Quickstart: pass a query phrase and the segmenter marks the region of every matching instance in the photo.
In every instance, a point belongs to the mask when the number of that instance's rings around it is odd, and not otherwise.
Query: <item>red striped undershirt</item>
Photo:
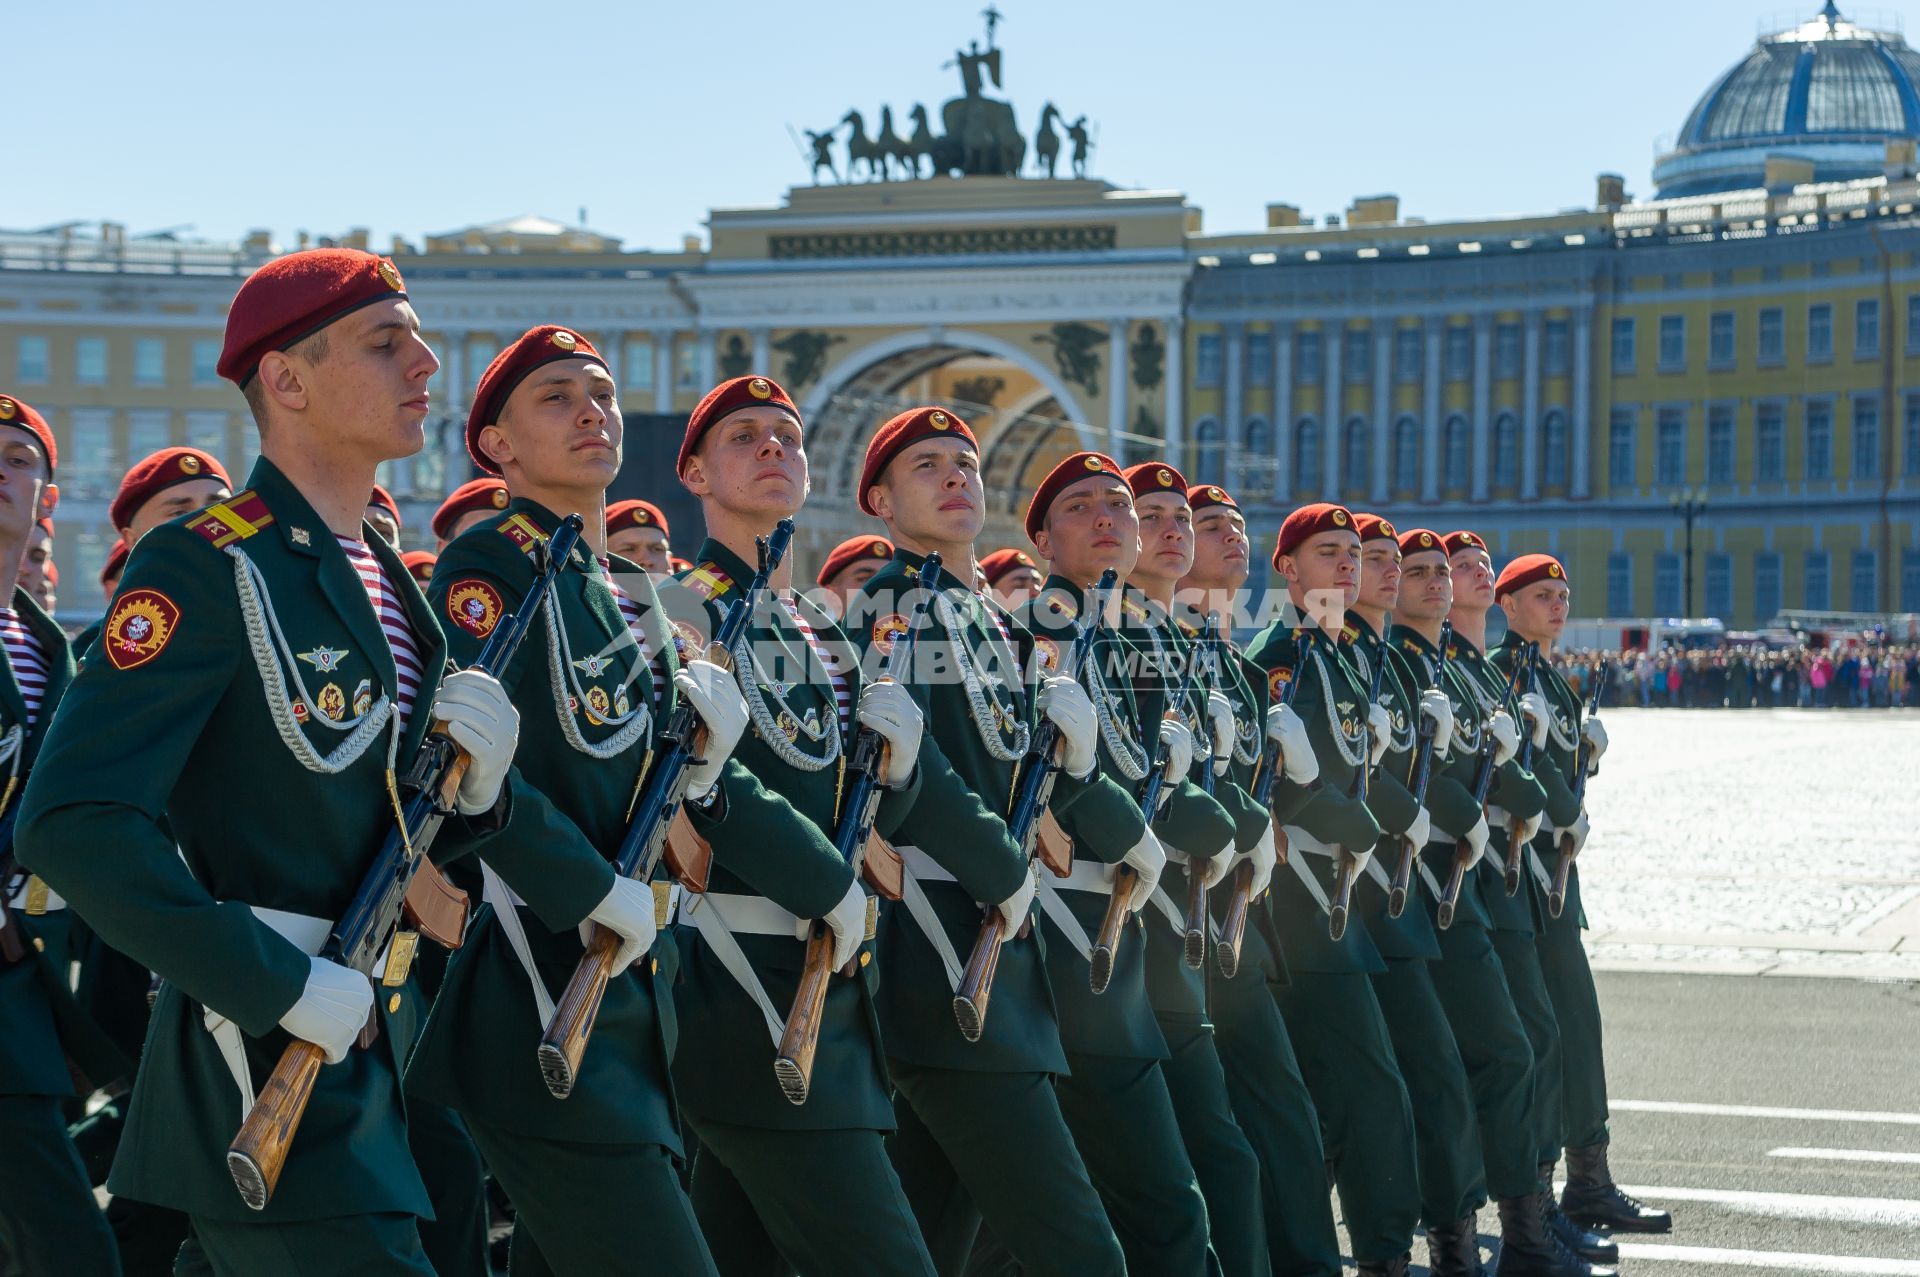
[[[852,709],[850,689],[837,657],[818,637],[802,615],[793,597],[789,594],[780,597],[787,613],[801,633],[813,654],[827,672],[832,683],[842,733],[850,730],[852,723]]]
[[[359,539],[336,536],[337,541],[361,579],[389,645],[396,670],[398,686],[395,694],[396,712],[403,733],[408,717],[426,679],[424,661],[399,596],[376,555]]]
[[[0,639],[4,644],[7,660],[26,706],[26,726],[30,729],[34,725],[48,686],[50,667],[45,650],[40,640],[25,624],[16,611],[10,608],[0,608]]]
[[[647,628],[643,623],[643,612],[640,604],[623,590],[609,569],[605,580],[613,594],[621,615],[641,650],[643,663],[651,673],[653,702],[656,706],[661,703],[664,687],[664,679],[660,665],[656,660]],[[605,570],[609,566],[603,559],[602,566]]]

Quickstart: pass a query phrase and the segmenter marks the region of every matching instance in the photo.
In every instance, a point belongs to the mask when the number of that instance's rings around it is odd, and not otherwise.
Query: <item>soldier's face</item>
[[[117,530],[130,546],[135,544],[151,530],[184,514],[204,508],[231,495],[228,485],[217,477],[204,477],[175,484],[157,493],[135,510],[127,527]]]
[[[1313,534],[1280,560],[1280,573],[1288,583],[1292,600],[1317,618],[1327,614],[1337,616],[1354,605],[1359,596],[1361,555],[1358,535],[1350,529],[1335,529]]]
[[[452,526],[450,537],[441,543],[440,548],[444,549],[446,545],[477,524],[498,515],[498,510],[482,509],[467,512],[458,517]]]
[[[1396,611],[1410,619],[1428,621],[1443,619],[1451,609],[1453,601],[1452,565],[1443,552],[1435,551],[1407,556],[1402,561],[1402,573]]]
[[[289,354],[288,358],[298,372],[309,420],[327,430],[330,440],[378,461],[413,456],[424,443],[423,422],[429,410],[428,383],[440,362],[421,337],[418,318],[409,303],[397,300],[369,305],[344,317],[327,328],[327,354],[315,364]]]
[[[1142,550],[1133,575],[1140,578],[1158,581],[1179,580],[1192,568],[1195,556],[1191,509],[1184,493],[1171,492],[1150,492],[1136,500]]]
[[[1363,606],[1391,610],[1396,606],[1402,583],[1401,554],[1396,543],[1391,539],[1375,538],[1364,543],[1362,548],[1361,579],[1359,601]]]
[[[1016,609],[1037,594],[1044,580],[1037,568],[1018,566],[1004,573],[992,588],[993,593],[1003,606],[1010,610]]]
[[[51,613],[53,607],[54,589],[49,577],[49,568],[53,561],[53,536],[37,521],[29,536],[27,548],[22,560],[19,584],[26,589]]]
[[[10,426],[0,427],[0,536],[23,545],[39,519],[51,516],[57,503],[57,488],[51,483],[43,446],[37,436],[22,427]]]
[[[1492,606],[1494,578],[1490,556],[1483,550],[1469,547],[1449,557],[1453,578],[1454,605],[1463,609],[1483,611]]]
[[[792,516],[804,505],[810,486],[803,427],[798,419],[786,410],[770,406],[752,406],[730,414],[706,432],[697,451],[689,460],[683,482],[696,496],[714,500],[720,507],[738,515],[775,519]]]
[[[915,545],[970,545],[980,533],[984,522],[984,497],[978,453],[965,439],[930,438],[910,444],[891,460],[869,497],[876,512],[903,538]]]
[[[1220,506],[1209,506],[1196,513],[1193,520],[1194,562],[1183,584],[1204,589],[1237,589],[1245,583],[1250,571],[1250,546],[1244,518],[1237,509]]]
[[[1545,642],[1556,640],[1564,629],[1570,606],[1570,590],[1564,581],[1538,581],[1519,591],[1502,596],[1499,601],[1508,619],[1509,628],[1526,639]]]
[[[1052,571],[1077,584],[1092,584],[1110,566],[1124,579],[1134,568],[1140,552],[1139,521],[1127,482],[1113,475],[1099,474],[1066,487],[1055,499],[1034,542],[1041,557],[1050,561]]]
[[[837,615],[846,615],[852,600],[872,577],[884,566],[887,561],[878,559],[864,559],[856,561],[842,570],[824,584],[823,588],[833,600]]]
[[[482,452],[495,460],[513,487],[515,482],[537,489],[604,490],[620,470],[623,426],[614,380],[603,366],[583,359],[568,359],[538,367],[508,396],[498,422],[483,429],[478,440]]]
[[[609,551],[633,562],[651,574],[664,575],[670,573],[671,548],[667,535],[660,528],[648,526],[643,528],[627,527],[611,535],[608,540]]]
[[[371,502],[365,509],[364,520],[390,545],[398,547],[400,531],[399,524],[390,511],[383,505]]]

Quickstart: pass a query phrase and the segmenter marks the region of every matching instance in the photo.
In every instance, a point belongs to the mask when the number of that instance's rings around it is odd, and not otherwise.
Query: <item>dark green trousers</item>
[[[510,1264],[515,1275],[553,1273],[568,1276],[632,1271],[642,1253],[649,1271],[689,1275],[714,1274],[715,1267],[667,1149],[656,1144],[605,1144],[539,1139],[469,1118],[468,1127],[479,1153],[517,1209]]]
[[[874,1130],[769,1130],[730,1125],[688,1115],[684,1119],[697,1130],[702,1145],[693,1172],[693,1208],[711,1247],[717,1271],[727,1277],[764,1277],[792,1273],[813,1277],[850,1273],[934,1277],[935,1271],[912,1210],[888,1159],[881,1132]]]
[[[1572,909],[1557,919],[1546,920],[1535,940],[1545,984],[1561,1033],[1561,1126],[1556,1139],[1541,1149],[1541,1162],[1557,1161],[1561,1147],[1583,1147],[1608,1142],[1608,1109],[1600,1009],[1595,984]]]
[[[1182,1140],[1174,1106],[1158,1061],[1068,1052],[1070,1076],[1059,1079],[1057,1089],[1061,1109],[1125,1253],[1129,1273],[1183,1277],[1220,1271],[1209,1243],[1209,1221],[1203,1194]]]
[[[488,1256],[488,1214],[484,1184],[485,1169],[477,1149],[461,1117],[451,1109],[410,1097],[407,1102],[408,1144],[429,1195],[435,1218],[418,1223],[423,1247],[438,1277],[491,1277]]]
[[[1216,1044],[1224,1068],[1231,1107],[1258,1160],[1270,1273],[1275,1277],[1340,1277],[1341,1263],[1318,1117],[1274,996],[1274,987],[1255,972],[1245,970],[1233,981],[1216,976],[1211,987]]]
[[[1557,1160],[1560,1143],[1562,1091],[1561,1034],[1555,1010],[1546,985],[1539,954],[1533,935],[1497,930],[1491,933],[1492,943],[1533,1054],[1533,1098],[1529,1125],[1532,1153],[1537,1165],[1551,1158]]]
[[[408,1214],[382,1213],[301,1221],[266,1223],[217,1221],[194,1216],[191,1235],[182,1246],[174,1271],[177,1277],[329,1277],[436,1277],[419,1240],[416,1217]]]
[[[1334,1174],[1356,1262],[1385,1263],[1407,1253],[1420,1216],[1419,1187],[1411,1104],[1369,976],[1360,972],[1294,972],[1289,984],[1277,990],[1277,999],[1321,1120],[1323,1140]]]
[[[983,1220],[1027,1277],[1118,1277],[1127,1271],[1122,1249],[1060,1111],[1052,1077],[1043,1073],[994,1073],[922,1067],[897,1060],[890,1062],[898,1126],[885,1145],[940,1275],[954,1277],[964,1272]]]
[[[127,1277],[165,1277],[174,1270],[176,1257],[187,1235],[188,1217],[182,1212],[126,1197],[114,1197],[106,1206],[105,1215],[118,1249],[122,1272]],[[67,1129],[94,1186],[105,1185],[131,1100],[131,1093],[104,1104]]]
[[[1161,1065],[1183,1142],[1195,1170],[1207,1208],[1211,1242],[1223,1272],[1231,1277],[1263,1277],[1269,1270],[1258,1160],[1231,1107],[1224,1070],[1210,1026],[1161,1021],[1172,1057]]]
[[[1450,1224],[1476,1212],[1488,1199],[1479,1124],[1467,1071],[1425,959],[1387,957],[1387,971],[1370,976],[1412,1104],[1423,1222],[1430,1228]]]
[[[82,1160],[68,1135],[64,1109],[66,1097],[34,1095],[0,1095],[0,1198],[0,1246],[7,1258],[6,1273],[33,1277],[55,1273],[77,1277],[113,1277],[121,1272],[115,1239],[97,1203]]]
[[[1497,1198],[1519,1197],[1541,1188],[1535,1144],[1533,1051],[1490,936],[1486,929],[1457,921],[1451,929],[1437,932],[1443,959],[1430,965],[1429,974],[1452,1029],[1473,1092],[1488,1190]]]

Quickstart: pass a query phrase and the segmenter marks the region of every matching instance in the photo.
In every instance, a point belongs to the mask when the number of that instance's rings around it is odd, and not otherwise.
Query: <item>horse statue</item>
[[[960,167],[966,174],[1017,176],[1025,161],[1026,143],[1019,130],[1012,105],[982,96],[949,100],[943,105],[942,116],[948,137],[959,140],[961,155]]]
[[[898,134],[895,128],[890,105],[881,108],[879,130],[874,142],[882,150],[884,171],[890,176],[895,164],[900,169],[902,176],[910,179],[919,177],[918,153],[914,149],[912,143]]]
[[[856,110],[850,109],[840,123],[851,128],[847,144],[848,148],[849,180],[853,180],[858,174],[858,166],[864,162],[867,166],[868,180],[884,180],[887,174],[884,167],[885,151],[881,144],[866,136],[863,116]]]
[[[917,175],[919,157],[925,156],[929,165],[929,176],[938,176],[950,173],[960,167],[961,158],[957,144],[952,139],[934,134],[930,126],[928,113],[924,104],[916,104],[908,114],[915,126],[908,145]]]
[[[1054,122],[1064,120],[1052,102],[1046,102],[1034,140],[1034,147],[1037,164],[1049,179],[1055,177],[1055,169],[1061,145],[1060,137],[1053,128]]]

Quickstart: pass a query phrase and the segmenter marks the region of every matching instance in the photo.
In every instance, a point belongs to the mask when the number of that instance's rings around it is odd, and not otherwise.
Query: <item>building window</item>
[[[1658,410],[1656,446],[1656,483],[1662,485],[1677,485],[1686,482],[1685,410],[1677,407],[1664,407]]]
[[[1780,482],[1784,477],[1784,411],[1779,403],[1760,403],[1755,408],[1755,482]]]
[[[1733,612],[1731,555],[1715,551],[1705,557],[1704,591],[1703,606],[1706,615],[1724,620],[1730,618]]]
[[[1395,425],[1392,461],[1395,491],[1409,494],[1416,492],[1420,482],[1421,444],[1419,423],[1409,417],[1402,417]]]
[[[676,370],[675,375],[675,389],[682,391],[691,391],[700,389],[700,346],[697,340],[682,340],[675,345]]]
[[[1909,354],[1920,353],[1920,293],[1907,294],[1906,303],[1907,320],[1906,325],[1906,347]]]
[[[1343,438],[1343,485],[1346,490],[1365,490],[1369,485],[1369,426],[1363,418],[1354,417],[1347,422]]]
[[[486,337],[471,338],[468,345],[468,362],[467,366],[469,370],[483,370],[489,366],[499,350],[499,345],[494,339]],[[452,392],[464,396],[470,392],[463,388],[457,388]],[[473,379],[477,385],[478,375],[474,375]]]
[[[1421,379],[1422,335],[1418,328],[1402,328],[1396,331],[1394,338],[1394,357],[1395,379],[1401,383],[1416,383]]]
[[[1632,560],[1628,554],[1615,553],[1609,555],[1607,562],[1606,591],[1608,615],[1617,617],[1632,616]]]
[[[1804,562],[1804,587],[1803,605],[1807,610],[1826,611],[1830,608],[1829,570],[1829,557],[1826,551],[1814,551],[1806,554]]]
[[[1804,473],[1807,480],[1827,480],[1832,478],[1831,421],[1831,404],[1824,400],[1809,400],[1805,406],[1805,456]]]
[[[1710,316],[1709,343],[1709,365],[1718,369],[1730,368],[1736,360],[1736,316],[1731,312],[1716,312]]]
[[[222,343],[216,340],[201,339],[193,342],[191,348],[191,370],[192,384],[199,388],[215,387],[221,383],[217,369]]]
[[[1224,442],[1219,424],[1214,418],[1203,418],[1195,427],[1194,434],[1196,458],[1196,482],[1210,484],[1225,483]]]
[[[1218,386],[1222,378],[1222,343],[1219,333],[1203,333],[1196,336],[1194,381],[1201,386]]]
[[[1659,325],[1659,369],[1664,372],[1684,371],[1686,363],[1685,348],[1685,317],[1681,315],[1667,315],[1660,318]]]
[[[1920,611],[1920,550],[1908,549],[1902,551],[1901,586],[1901,609],[1909,612]]]
[[[186,414],[186,445],[207,452],[224,463],[228,450],[227,430],[228,426],[228,413],[221,411],[193,411]]]
[[[1570,328],[1568,320],[1547,320],[1544,326],[1543,347],[1544,372],[1549,376],[1564,375],[1569,372],[1571,364],[1571,351]]]
[[[1271,495],[1276,466],[1272,445],[1272,430],[1266,419],[1257,417],[1247,423],[1244,436],[1245,443],[1237,482],[1247,491],[1258,490]]]
[[[1729,405],[1713,405],[1708,412],[1708,431],[1707,480],[1708,484],[1729,485],[1734,483],[1735,432],[1734,409]]]
[[[1248,333],[1246,350],[1249,380],[1255,384],[1269,384],[1273,379],[1273,338],[1270,332],[1261,331]]]
[[[1850,610],[1864,613],[1878,611],[1878,589],[1876,553],[1870,549],[1854,550],[1851,559]]]
[[[1453,325],[1446,328],[1445,355],[1446,379],[1450,381],[1463,381],[1469,378],[1472,368],[1472,330],[1464,325]]]
[[[111,444],[112,410],[96,408],[77,408],[72,411],[65,444],[67,454],[61,458],[58,480],[62,496],[69,499],[104,498],[112,496],[126,467],[117,466]]]
[[[108,356],[107,341],[101,337],[80,337],[75,342],[75,379],[78,384],[93,386],[106,384]]]
[[[1447,421],[1443,437],[1444,454],[1443,469],[1445,487],[1449,489],[1464,489],[1468,487],[1470,466],[1470,448],[1469,427],[1465,418],[1457,415]]]
[[[1321,449],[1319,427],[1311,418],[1300,420],[1296,427],[1294,443],[1293,470],[1295,491],[1318,495],[1321,485]]]
[[[1854,352],[1856,357],[1867,358],[1879,356],[1881,348],[1879,303],[1877,299],[1863,299],[1856,302],[1855,311],[1855,331]]]
[[[169,415],[166,410],[145,410],[129,413],[127,454],[125,460],[128,467],[171,445]]]
[[[1615,409],[1611,416],[1609,430],[1609,484],[1616,489],[1632,488],[1635,483],[1635,441],[1636,425],[1634,409]]]
[[[1557,409],[1548,412],[1542,425],[1542,466],[1541,483],[1547,487],[1563,487],[1567,484],[1568,462],[1568,427],[1566,415]]]
[[[1852,400],[1853,435],[1852,440],[1852,478],[1860,480],[1870,480],[1879,476],[1879,443],[1880,423],[1879,403],[1875,397],[1859,396]]]
[[[1364,383],[1371,375],[1373,355],[1373,335],[1370,329],[1362,328],[1343,332],[1343,380],[1350,383]]]
[[[1833,357],[1832,319],[1833,310],[1831,303],[1815,303],[1808,307],[1807,358],[1809,362],[1829,362]]]
[[[1611,326],[1612,340],[1612,367],[1615,374],[1632,375],[1636,364],[1635,341],[1635,322],[1632,317],[1614,319]]]
[[[1323,375],[1323,348],[1322,335],[1317,331],[1301,331],[1296,338],[1297,377],[1301,384],[1319,384]]]
[[[1905,400],[1903,455],[1902,473],[1904,478],[1920,477],[1920,394],[1908,394]]]
[[[1757,362],[1762,366],[1778,366],[1784,362],[1784,313],[1781,307],[1770,307],[1759,310],[1757,328]]]
[[[164,386],[166,377],[165,368],[165,341],[158,338],[136,338],[134,345],[134,379],[136,385],[144,387]]]
[[[1495,376],[1499,378],[1512,378],[1520,375],[1522,359],[1522,330],[1520,325],[1512,323],[1498,324],[1495,330]]]
[[[22,336],[18,339],[17,350],[16,379],[20,385],[41,385],[49,381],[49,347],[47,339],[41,336]]]
[[[625,344],[622,389],[630,392],[649,391],[653,389],[655,381],[655,361],[653,340],[647,337],[634,337],[626,340]]]
[[[1672,553],[1663,553],[1656,556],[1654,580],[1654,613],[1660,616],[1676,617],[1683,614],[1681,555]]]
[[[1510,414],[1503,414],[1495,421],[1493,435],[1493,482],[1496,487],[1512,487],[1517,483],[1519,464],[1519,431],[1517,419]]]
[[[1781,571],[1781,557],[1778,553],[1764,552],[1755,555],[1754,594],[1755,624],[1764,626],[1782,610]]]

